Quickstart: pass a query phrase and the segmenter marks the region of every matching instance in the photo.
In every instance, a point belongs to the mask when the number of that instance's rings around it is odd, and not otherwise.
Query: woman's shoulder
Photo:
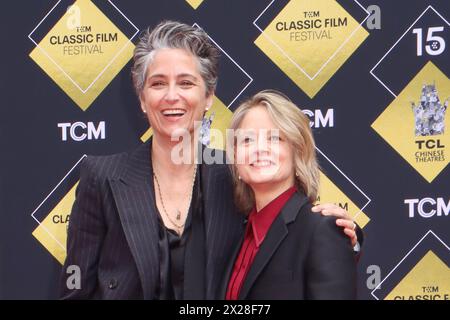
[[[126,167],[130,158],[139,154],[148,154],[149,147],[145,144],[143,144],[130,150],[118,153],[111,154],[105,155],[88,155],[83,159],[81,167],[81,172],[86,171],[94,175],[98,178],[102,180],[106,178],[111,177],[119,176]]]
[[[224,150],[211,148],[203,146],[201,150],[203,152],[199,156],[200,164],[207,166],[210,170],[222,172],[229,174],[231,173],[229,166],[229,161],[227,161],[226,153]]]
[[[314,246],[328,247],[330,246],[347,246],[348,242],[348,238],[342,231],[340,227],[336,225],[336,216],[325,216],[318,212],[310,211],[313,206],[310,202],[308,202],[301,207],[298,213],[297,218],[290,228],[292,232],[298,236],[301,242]]]
[[[320,213],[314,212],[312,211],[313,203],[311,203],[303,193],[298,191],[295,195],[293,199],[297,204],[297,208],[296,225],[302,229],[306,228],[310,230],[313,230],[317,228],[322,229],[328,229],[336,227],[335,222],[337,218],[333,216],[325,216]],[[295,205],[292,207],[295,208]]]
[[[207,147],[209,146],[202,145],[202,147],[198,149],[202,153],[197,155],[200,159],[200,162],[207,165],[218,165],[218,166],[227,164],[226,152],[224,150],[213,148]]]
[[[318,212],[314,212],[311,210],[314,205],[309,202],[308,203],[304,205],[301,209],[301,214],[308,223],[312,226],[322,228],[327,228],[327,226],[336,226],[335,222],[337,218],[334,216],[325,216]]]

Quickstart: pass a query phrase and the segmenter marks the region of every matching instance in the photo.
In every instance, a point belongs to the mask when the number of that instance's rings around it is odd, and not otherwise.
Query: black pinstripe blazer
[[[62,272],[60,287],[60,297],[64,299],[154,299],[160,277],[159,272],[158,219],[155,203],[151,161],[151,142],[149,141],[131,152],[108,156],[86,157],[81,166],[80,180],[69,223],[67,243],[67,256]],[[228,260],[238,243],[243,231],[243,216],[238,213],[233,202],[231,176],[226,164],[200,164],[201,184],[203,195],[205,234],[206,240],[205,295],[207,299],[219,299],[219,290]],[[65,272],[70,265],[80,266],[81,276],[81,289],[68,289],[66,284],[71,274]],[[210,152],[223,158],[223,152],[217,150],[205,149]],[[184,285],[195,285],[195,279],[190,279],[188,275]]]

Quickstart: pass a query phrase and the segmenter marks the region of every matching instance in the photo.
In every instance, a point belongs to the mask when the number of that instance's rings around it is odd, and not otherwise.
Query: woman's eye
[[[281,139],[280,137],[276,135],[273,135],[269,137],[270,141],[274,142],[278,142],[282,140]]]
[[[243,140],[244,143],[249,143],[253,142],[253,138],[249,137],[245,137]]]
[[[160,81],[157,81],[153,82],[149,85],[153,88],[159,88],[164,86],[164,82]]]
[[[183,81],[180,83],[181,87],[185,88],[189,88],[193,86],[195,86],[193,85],[195,84],[190,81]]]

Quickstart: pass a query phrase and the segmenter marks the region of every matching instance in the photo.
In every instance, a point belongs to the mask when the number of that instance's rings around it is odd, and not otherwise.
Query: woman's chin
[[[270,184],[275,182],[274,176],[272,175],[254,175],[248,180],[247,184],[251,185],[250,186],[254,185],[256,186],[260,186],[266,184]]]
[[[160,135],[165,138],[171,140],[177,141],[181,139],[183,137],[193,137],[193,128],[190,128],[189,125],[185,124],[177,124],[175,125],[168,125],[164,126],[160,132]]]

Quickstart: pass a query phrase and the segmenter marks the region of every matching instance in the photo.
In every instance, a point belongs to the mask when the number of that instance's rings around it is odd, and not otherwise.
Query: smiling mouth
[[[186,110],[182,109],[175,108],[177,109],[166,109],[161,112],[163,116],[170,118],[182,117],[183,116],[186,114]]]
[[[250,166],[257,168],[261,168],[268,167],[275,164],[273,161],[267,160],[258,160],[258,161],[251,163]]]

